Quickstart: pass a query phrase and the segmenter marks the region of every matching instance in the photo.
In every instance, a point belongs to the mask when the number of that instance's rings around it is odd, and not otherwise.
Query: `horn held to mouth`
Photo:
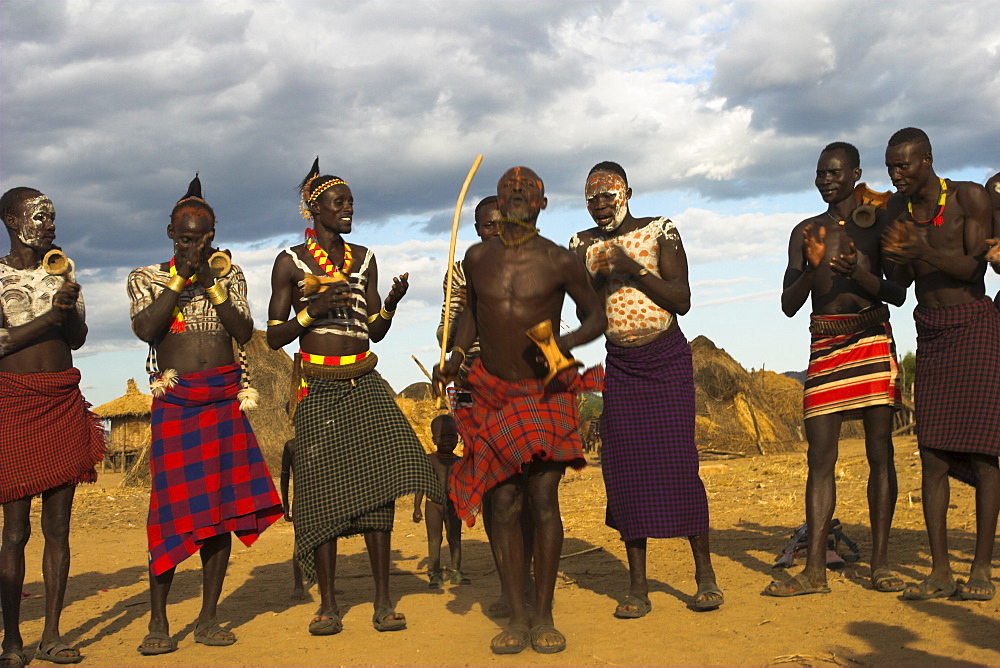
[[[228,253],[221,251],[217,251],[209,257],[208,263],[215,277],[220,278],[229,274],[232,267],[232,263]]]
[[[68,271],[70,266],[68,257],[61,250],[53,249],[47,252],[43,258],[42,264],[47,274],[52,275],[63,275]]]

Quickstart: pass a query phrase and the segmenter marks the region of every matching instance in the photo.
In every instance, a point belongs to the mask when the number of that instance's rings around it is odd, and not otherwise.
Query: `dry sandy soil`
[[[193,643],[193,622],[199,606],[200,578],[196,557],[180,566],[168,610],[179,651],[161,657],[142,657],[135,652],[147,622],[144,525],[147,497],[140,490],[120,488],[114,475],[78,491],[73,528],[73,562],[62,626],[65,639],[81,648],[89,665],[296,665],[339,664],[498,665],[735,664],[866,665],[871,664],[1000,664],[1000,600],[984,603],[943,600],[912,602],[870,589],[863,444],[845,442],[838,470],[839,517],[847,534],[861,545],[862,561],[830,575],[831,594],[779,599],[760,596],[771,577],[788,575],[770,566],[796,526],[803,521],[804,459],[802,452],[702,462],[711,505],[714,562],[727,602],[717,612],[697,613],[687,607],[695,588],[688,544],[682,539],[650,541],[651,614],[637,621],[612,618],[616,599],[627,590],[627,570],[622,543],[603,523],[604,496],[599,465],[568,474],[561,488],[566,535],[555,607],[556,623],[569,639],[566,652],[542,656],[529,650],[513,657],[491,655],[488,643],[499,627],[483,613],[496,594],[496,578],[481,525],[465,531],[465,569],[474,584],[434,591],[427,588],[425,528],[411,523],[412,502],[399,502],[393,541],[392,594],[410,622],[407,631],[379,634],[370,626],[372,587],[362,539],[341,541],[339,565],[344,632],[328,638],[311,637],[305,629],[318,603],[314,588],[306,602],[290,601],[293,527],[280,521],[249,550],[236,542],[219,615],[241,639],[229,648],[206,647]],[[900,492],[890,551],[898,571],[908,582],[926,576],[930,568],[919,500],[919,462],[912,438],[896,442]],[[957,574],[967,575],[974,542],[974,500],[971,488],[953,485],[950,546]],[[22,629],[32,655],[42,627],[41,539],[37,528],[29,548]]]

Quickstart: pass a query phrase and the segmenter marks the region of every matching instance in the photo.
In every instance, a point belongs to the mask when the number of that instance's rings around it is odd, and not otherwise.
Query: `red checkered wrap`
[[[97,475],[94,467],[105,455],[105,434],[99,418],[91,412],[79,389],[80,373],[75,367],[64,371],[23,374],[0,372],[0,504],[31,496],[62,485],[96,481]]]
[[[457,429],[464,442],[464,456],[452,469],[450,476],[450,497],[459,515],[471,526],[481,507],[483,496],[486,492],[519,472],[533,460],[563,462],[577,469],[586,465],[578,431],[579,423],[576,396],[580,392],[601,390],[604,376],[604,366],[590,368],[582,375],[574,368],[566,369],[546,386],[540,379],[509,381],[490,375],[478,358],[469,371],[468,382],[472,395],[472,407],[457,409],[454,414]]]
[[[233,364],[180,376],[165,394],[152,400],[152,436],[150,466],[152,485],[147,529],[151,573],[158,575],[174,567],[197,551],[207,538],[233,531],[245,545],[250,546],[266,528],[283,515],[279,498],[249,422],[240,410],[237,395],[240,389],[240,366]]]
[[[978,481],[967,453],[1000,456],[1000,431],[997,427],[1000,409],[1000,315],[990,298],[983,297],[967,304],[931,308],[917,306],[914,311],[917,335],[916,370],[914,389],[916,432],[919,447],[946,451],[953,457],[949,475],[974,486]]]

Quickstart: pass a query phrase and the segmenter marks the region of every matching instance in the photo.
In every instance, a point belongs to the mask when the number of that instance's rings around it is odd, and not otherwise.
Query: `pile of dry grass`
[[[699,448],[763,453],[787,450],[792,444],[802,440],[802,385],[798,381],[767,371],[749,372],[724,351],[704,336],[699,336],[691,342],[696,392],[696,441]]]

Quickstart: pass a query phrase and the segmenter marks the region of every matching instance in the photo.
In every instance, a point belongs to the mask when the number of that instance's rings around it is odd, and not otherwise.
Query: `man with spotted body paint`
[[[687,537],[693,551],[697,589],[691,605],[703,611],[720,607],[724,595],[717,585],[709,548],[709,514],[706,491],[699,475],[698,455],[694,440],[695,401],[691,349],[676,320],[691,308],[686,255],[674,224],[666,218],[634,218],[627,205],[632,193],[623,168],[615,162],[601,162],[589,172],[586,187],[587,208],[597,226],[576,234],[569,246],[584,261],[598,295],[604,300],[608,322],[606,371],[602,419],[602,468],[607,494],[607,525],[619,531],[626,547],[630,573],[630,589],[613,614],[619,618],[640,618],[651,610],[646,573],[647,538]]]
[[[0,665],[25,665],[27,661],[20,632],[21,591],[25,573],[24,551],[31,533],[30,516],[32,497],[42,496],[41,525],[45,543],[42,569],[46,595],[45,622],[34,658],[59,663],[75,663],[83,659],[78,649],[62,642],[59,626],[70,563],[69,526],[76,483],[96,481],[95,464],[104,457],[104,434],[98,418],[91,413],[79,389],[80,373],[73,365],[72,351],[81,348],[87,336],[84,306],[72,261],[62,275],[49,275],[42,263],[46,253],[55,248],[55,211],[51,199],[33,188],[17,187],[6,192],[0,199],[0,213],[10,238],[10,252],[0,260],[0,502],[3,506],[3,540],[0,549],[0,598],[3,610],[4,635]]]

